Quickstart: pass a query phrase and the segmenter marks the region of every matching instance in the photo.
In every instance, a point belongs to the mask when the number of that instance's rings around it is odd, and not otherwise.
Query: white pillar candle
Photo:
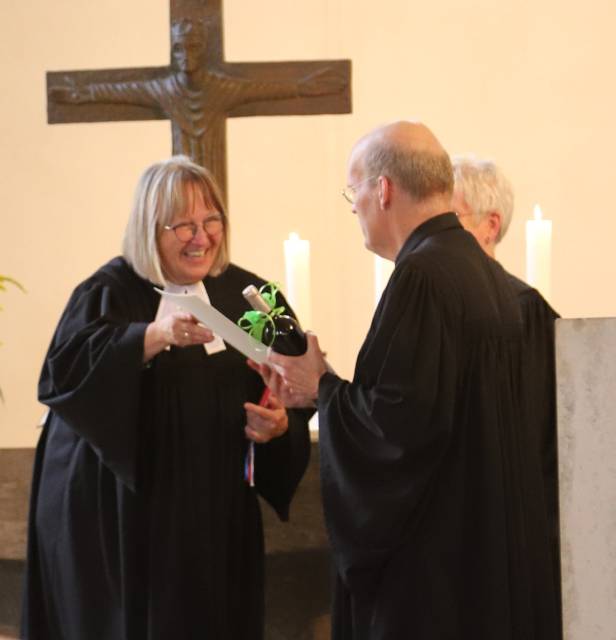
[[[311,328],[312,324],[310,302],[310,273],[309,269],[310,251],[309,241],[301,239],[297,233],[290,233],[289,238],[284,241],[284,248],[286,275],[286,288],[285,295],[299,320],[302,328],[307,329]]]
[[[387,260],[375,254],[374,258],[375,280],[375,307],[378,306],[382,293],[386,286],[393,271],[395,264],[393,261]]]
[[[551,248],[552,222],[542,218],[542,213],[539,205],[535,205],[534,212],[534,220],[526,221],[526,279],[529,284],[539,290],[544,297],[549,299],[551,292]]]

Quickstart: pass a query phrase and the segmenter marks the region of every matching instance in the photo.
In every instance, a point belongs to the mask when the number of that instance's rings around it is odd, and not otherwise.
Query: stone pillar
[[[616,640],[616,319],[557,320],[556,327],[557,400],[558,417],[559,466],[564,639],[569,640]]]

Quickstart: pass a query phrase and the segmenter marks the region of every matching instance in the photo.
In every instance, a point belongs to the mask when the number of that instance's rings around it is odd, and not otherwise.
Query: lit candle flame
[[[534,209],[534,216],[535,220],[542,220],[542,212],[541,208],[539,204],[535,204]]]

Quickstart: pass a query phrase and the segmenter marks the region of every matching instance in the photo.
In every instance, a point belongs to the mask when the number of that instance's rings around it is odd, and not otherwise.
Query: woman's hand
[[[144,362],[147,362],[170,345],[184,347],[211,342],[214,338],[213,332],[205,327],[191,314],[183,312],[176,312],[161,319],[150,323],[146,329],[144,343]]]
[[[288,430],[288,416],[285,408],[278,398],[274,395],[270,394],[267,404],[263,406],[248,402],[244,403],[247,415],[247,425],[245,428],[245,433],[248,439],[258,443],[264,443],[281,436]]]

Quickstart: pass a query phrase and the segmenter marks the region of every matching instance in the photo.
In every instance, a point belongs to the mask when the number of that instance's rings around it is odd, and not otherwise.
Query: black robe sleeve
[[[449,442],[456,380],[456,356],[447,322],[439,308],[439,300],[428,278],[419,270],[397,268],[383,296],[364,346],[358,358],[354,380],[347,383],[329,372],[322,377],[319,389],[319,410],[323,497],[326,519],[340,575],[350,588],[372,580],[371,574],[381,566],[418,516],[433,476]]]
[[[38,399],[89,443],[100,459],[125,485],[134,491],[136,487],[137,429],[139,422],[139,405],[145,330],[147,322],[128,322],[124,302],[111,285],[90,278],[74,291],[63,314],[46,357],[39,383]]]
[[[299,483],[304,474],[308,464],[310,455],[310,442],[307,422],[314,411],[288,410],[288,417],[289,423],[288,430],[283,436],[276,438],[265,444],[256,444],[255,484],[260,494],[274,509],[282,521],[288,521],[291,501]]]

